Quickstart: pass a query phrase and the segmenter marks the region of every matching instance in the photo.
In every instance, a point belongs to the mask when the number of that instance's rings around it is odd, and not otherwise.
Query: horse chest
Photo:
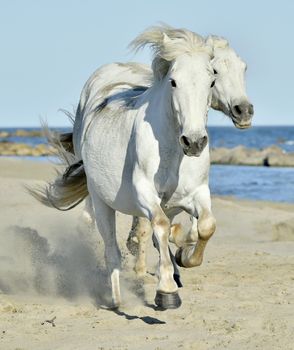
[[[178,185],[179,167],[181,155],[177,151],[177,150],[172,147],[167,147],[159,150],[159,158],[158,167],[155,172],[154,179],[155,186],[161,198],[170,198],[174,192]]]

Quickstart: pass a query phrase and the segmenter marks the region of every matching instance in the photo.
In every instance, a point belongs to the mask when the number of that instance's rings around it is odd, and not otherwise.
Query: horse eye
[[[174,79],[170,79],[171,86],[175,88],[177,86],[175,80]]]
[[[215,75],[219,73],[214,69],[213,71]]]
[[[215,84],[215,79],[211,84],[211,89]]]

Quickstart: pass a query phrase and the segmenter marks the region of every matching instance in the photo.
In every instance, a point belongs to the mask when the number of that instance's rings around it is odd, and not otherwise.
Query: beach
[[[177,310],[158,311],[153,305],[157,280],[155,276],[158,255],[150,241],[148,248],[148,274],[142,279],[138,279],[133,270],[134,258],[128,251],[125,244],[131,225],[131,217],[117,213],[117,234],[123,257],[123,269],[121,276],[123,304],[119,310],[111,311],[104,306],[109,299],[109,291],[103,259],[103,245],[97,232],[81,219],[83,204],[68,212],[61,212],[41,205],[25,191],[25,186],[40,185],[54,177],[54,166],[48,162],[40,162],[11,158],[0,158],[0,349],[7,350],[57,350],[160,349],[239,349],[294,349],[294,204],[241,200],[230,197],[213,197],[213,211],[217,221],[217,231],[208,244],[203,264],[199,267],[191,269],[180,268],[183,286],[179,291],[183,305]],[[187,229],[190,224],[189,217],[183,214],[175,219]]]

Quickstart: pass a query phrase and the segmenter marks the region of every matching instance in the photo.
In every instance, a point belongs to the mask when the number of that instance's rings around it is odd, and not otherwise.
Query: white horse
[[[214,47],[214,57],[212,64],[216,78],[215,84],[212,90],[212,108],[221,111],[230,117],[237,128],[244,129],[250,127],[253,114],[253,107],[247,96],[245,86],[245,72],[247,68],[245,63],[229,45],[225,39],[214,36],[209,36],[205,41]],[[187,236],[182,230],[180,225],[172,225],[169,240],[174,243],[180,248],[176,254],[178,266],[191,267],[202,265],[204,250],[207,240],[204,243],[199,230],[199,224],[196,217],[192,215],[192,226],[190,231]],[[129,235],[127,245],[129,249],[137,258],[135,266],[135,270],[139,276],[146,274],[146,243],[152,232],[151,226],[147,219],[134,217],[133,222],[132,229]],[[140,84],[140,75],[142,85],[148,84],[148,66],[137,66],[133,65],[119,68],[120,73],[116,72],[117,79],[123,77],[126,82]],[[191,173],[198,172],[197,165],[192,158],[186,161],[190,169]],[[175,279],[180,287],[179,273],[176,264],[174,264],[175,272]],[[171,212],[169,216],[171,221],[180,210]],[[91,202],[86,203],[86,210],[91,213]],[[199,239],[198,245],[192,245]],[[194,257],[186,258],[190,255]],[[127,73],[131,70],[132,74]],[[106,70],[111,67],[105,67]],[[126,80],[127,76],[130,80]]]
[[[253,107],[247,96],[245,86],[245,78],[246,64],[229,45],[226,39],[214,36],[209,36],[205,41],[213,47],[214,53],[212,64],[216,78],[215,84],[212,90],[212,108],[219,110],[230,117],[237,128],[244,129],[250,127],[253,114]],[[103,86],[107,86],[107,91],[104,93],[108,96],[124,88],[128,89],[136,87],[138,91],[142,91],[151,85],[152,81],[153,73],[148,65],[136,63],[112,63],[104,66],[95,72],[95,84],[100,87],[100,95]],[[150,222],[144,217],[134,217],[132,228],[128,240],[127,245],[129,249],[137,258],[135,269],[138,275],[144,275],[146,272],[146,243],[152,232],[152,227]],[[171,228],[170,242],[176,243],[179,248],[189,243],[191,249],[191,243],[197,241],[198,235],[198,223],[196,218],[192,215],[192,228],[187,237],[182,230],[180,225],[173,225]],[[197,259],[191,260],[185,267],[197,266],[202,263],[205,244],[198,244],[198,248]],[[92,220],[92,206],[90,198],[88,196],[84,213],[84,217],[88,220]],[[187,164],[192,174],[194,172],[199,173],[198,165],[194,159],[188,159],[185,164]],[[175,209],[168,213],[171,220],[182,208]],[[178,269],[174,263],[175,273],[175,278],[180,286]],[[178,263],[182,265],[186,263],[181,261],[181,250],[178,253]],[[77,118],[82,119],[77,115],[76,120],[76,125],[79,125]]]
[[[170,229],[170,221],[166,213],[180,207],[200,219],[203,237],[209,237],[215,229],[215,221],[211,213],[208,183],[209,158],[208,139],[206,129],[207,115],[211,100],[211,91],[215,78],[210,61],[212,57],[212,48],[204,42],[202,38],[187,30],[179,30],[166,27],[155,27],[144,32],[134,40],[133,45],[138,48],[150,44],[154,51],[154,56],[152,64],[153,78],[151,86],[147,89],[121,89],[105,99],[108,90],[112,90],[113,86],[96,86],[96,73],[89,79],[82,92],[73,133],[74,148],[77,162],[70,165],[64,174],[48,187],[45,194],[35,194],[42,202],[55,207],[61,207],[78,203],[89,192],[94,208],[97,227],[103,238],[105,245],[105,259],[111,278],[113,306],[118,306],[120,302],[119,273],[121,262],[121,257],[115,234],[115,210],[134,216],[146,217],[150,221],[159,246],[160,257],[159,264],[159,280],[155,301],[158,306],[165,309],[179,307],[181,303],[173,276],[174,270],[169,253],[168,240]],[[187,162],[192,156],[199,171],[192,173]],[[84,171],[88,184],[84,186]]]

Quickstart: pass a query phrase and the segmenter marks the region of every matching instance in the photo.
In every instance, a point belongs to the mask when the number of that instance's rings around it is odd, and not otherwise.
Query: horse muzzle
[[[252,122],[252,118],[254,113],[254,109],[252,104],[246,101],[245,101],[238,104],[234,104],[232,108],[231,109],[231,117],[234,124],[237,128],[241,129],[245,129],[250,127]]]
[[[183,134],[180,138],[180,143],[183,149],[184,154],[188,156],[192,156],[199,157],[206,146],[208,142],[208,136],[206,135],[200,137],[196,137],[194,141],[192,137],[188,137],[184,135]]]

